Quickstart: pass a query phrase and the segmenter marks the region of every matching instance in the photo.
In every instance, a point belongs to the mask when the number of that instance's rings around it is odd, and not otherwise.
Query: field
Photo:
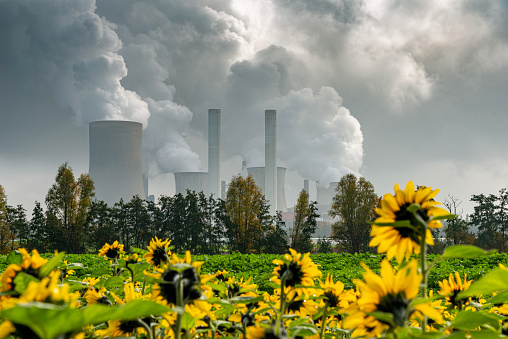
[[[273,271],[274,266],[271,262],[281,256],[273,254],[244,254],[234,253],[227,255],[196,255],[191,258],[196,261],[202,261],[201,274],[213,274],[220,270],[226,270],[236,277],[246,280],[252,277],[252,282],[257,284],[260,291],[273,291],[264,275]],[[379,273],[380,262],[385,256],[365,253],[361,254],[342,254],[329,253],[325,254],[311,254],[312,260],[316,263],[323,274],[322,281],[328,272],[333,276],[335,281],[339,280],[348,288],[354,288],[353,279],[360,279],[364,270],[360,263],[364,263],[375,272]],[[499,263],[508,266],[508,254],[498,253],[473,259],[454,259],[440,260],[438,255],[428,255],[428,262],[437,261],[429,275],[429,288],[435,290],[439,288],[438,282],[449,277],[450,273],[458,272],[462,276],[467,273],[467,278],[475,280],[481,277],[494,268],[498,267]],[[83,278],[88,275],[98,276],[101,270],[109,270],[109,262],[95,254],[65,254],[64,259],[69,263],[82,263],[84,268],[76,271],[75,278]],[[0,259],[0,273],[6,268],[6,256],[2,255]],[[50,258],[54,254],[49,253],[41,255],[46,258]]]

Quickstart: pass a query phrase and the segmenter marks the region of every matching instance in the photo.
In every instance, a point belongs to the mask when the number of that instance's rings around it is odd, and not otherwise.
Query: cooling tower
[[[134,195],[139,195],[140,198],[145,199],[145,194],[143,184],[141,160],[142,132],[142,124],[137,122],[125,121],[97,121],[89,123],[89,175],[94,182],[97,200],[102,200],[111,206],[122,199],[125,201],[130,201]]]
[[[178,172],[174,174],[175,181],[176,195],[180,193],[185,196],[187,194],[187,190],[194,191],[197,193],[202,192],[208,197],[208,172]]]
[[[221,109],[209,109],[208,132],[209,143],[208,144],[208,190],[209,194],[213,195],[216,199],[220,197],[221,188],[220,185],[220,145]]]
[[[287,212],[287,207],[285,195],[285,180],[286,168],[282,167],[277,167],[277,210],[284,212]],[[265,192],[265,167],[248,167],[247,170],[248,174],[253,176],[256,185],[260,187],[263,192]],[[269,213],[273,216],[274,214]]]
[[[332,203],[333,197],[335,196],[338,183],[339,182],[330,182],[329,186],[327,187],[322,187],[318,185],[316,186],[317,190],[317,199],[316,199],[319,205],[331,205]]]
[[[277,206],[278,199],[277,198],[277,164],[276,162],[277,158],[276,135],[276,110],[265,110],[265,165],[266,169],[265,174],[265,196],[270,206],[270,215],[275,215],[277,210],[282,210],[281,207]]]

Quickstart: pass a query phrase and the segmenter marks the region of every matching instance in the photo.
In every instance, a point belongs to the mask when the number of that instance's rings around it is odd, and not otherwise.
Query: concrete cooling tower
[[[142,124],[137,122],[125,121],[97,121],[89,123],[89,175],[94,182],[96,194],[96,199],[105,201],[110,207],[123,198],[124,201],[130,201],[135,194],[144,200],[145,194],[143,184],[141,158],[142,136]]]
[[[208,172],[178,172],[174,174],[175,181],[176,195],[180,193],[185,196],[187,194],[187,190],[194,191],[197,193],[202,192],[208,197]]]
[[[338,185],[338,182],[330,182],[329,186],[327,187],[322,187],[318,185],[316,186],[317,188],[317,199],[316,199],[319,205],[331,205],[334,197],[336,193],[336,189]]]
[[[285,195],[285,180],[286,168],[282,167],[277,167],[277,202],[276,209],[283,212],[287,212],[287,207]],[[260,187],[264,194],[265,191],[265,167],[248,167],[247,170],[248,175],[252,175],[256,184]]]

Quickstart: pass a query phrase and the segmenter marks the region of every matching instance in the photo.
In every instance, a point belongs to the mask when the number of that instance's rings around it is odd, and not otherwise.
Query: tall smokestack
[[[221,116],[221,109],[209,109],[208,114],[208,137],[209,141],[208,146],[208,193],[217,199],[221,196],[220,177],[220,138]]]
[[[309,193],[309,181],[308,179],[304,179],[304,189],[307,193],[308,195]]]
[[[270,206],[269,211],[270,215],[275,215],[277,208],[277,164],[276,162],[277,158],[276,135],[276,110],[265,110],[265,196]]]
[[[277,210],[284,212],[287,212],[287,207],[285,195],[285,181],[286,167],[277,167]],[[266,189],[265,180],[266,172],[265,167],[248,167],[247,170],[247,174],[252,176],[256,184],[262,191],[266,197]]]
[[[111,121],[97,121],[89,123],[89,174],[95,185],[96,194],[96,198],[105,202],[111,206],[122,199],[129,202],[136,195],[145,200],[145,194],[143,182],[141,159],[142,135],[142,124],[137,122],[127,121]]]

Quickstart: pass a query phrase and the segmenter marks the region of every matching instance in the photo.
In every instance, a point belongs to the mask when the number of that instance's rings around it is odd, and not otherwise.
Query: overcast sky
[[[144,168],[150,177],[149,195],[174,194],[173,171],[207,171],[207,109],[222,108],[222,181],[241,171],[242,158],[251,166],[264,165],[264,109],[277,109],[279,165],[288,167],[286,195],[289,207],[293,205],[306,177],[324,184],[352,171],[372,182],[378,195],[393,191],[393,184],[413,183],[442,189],[436,199],[443,202],[449,194],[461,200],[464,213],[472,213],[471,194],[495,193],[508,185],[508,9],[506,0],[475,1],[279,0],[213,0],[205,1],[155,0],[149,2],[130,0],[0,0],[0,183],[6,190],[9,205],[23,204],[30,216],[35,200],[43,202],[60,165],[67,160],[77,176],[88,171],[88,122],[104,119],[134,120],[144,123]]]

